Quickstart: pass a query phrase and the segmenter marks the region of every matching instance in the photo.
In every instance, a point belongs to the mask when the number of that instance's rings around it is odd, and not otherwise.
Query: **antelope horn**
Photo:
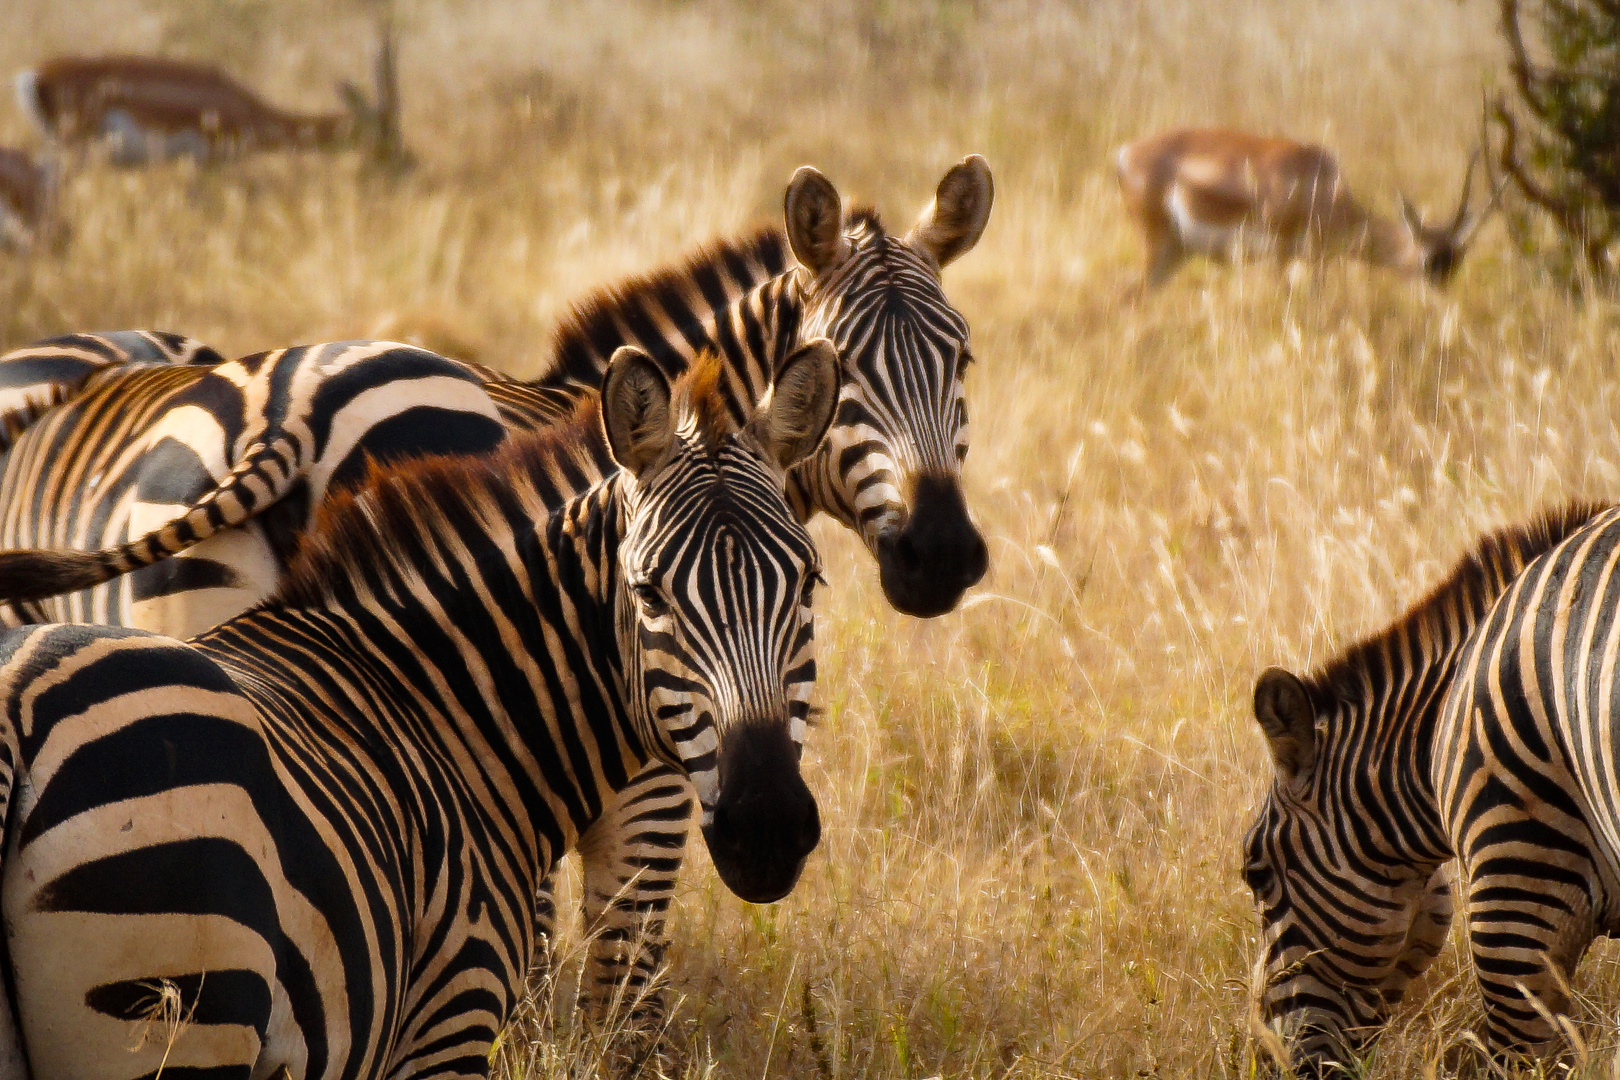
[[[1414,238],[1418,236],[1423,226],[1422,216],[1403,191],[1397,190],[1397,196],[1398,204],[1407,228]]]
[[[392,12],[386,12],[379,21],[379,41],[375,64],[376,108],[375,155],[379,162],[403,165],[409,161],[403,145],[401,119],[401,105],[397,71],[396,47]]]
[[[1476,149],[1471,157],[1466,172],[1461,196],[1449,231],[1455,234],[1462,229],[1468,214],[1473,175],[1481,157],[1481,150]]]
[[[1466,246],[1480,226],[1498,207],[1508,179],[1506,175],[1498,176],[1492,164],[1488,122],[1489,103],[1482,90],[1482,107],[1480,144],[1470,163],[1470,175],[1474,164],[1483,157],[1485,162],[1486,182],[1490,189],[1490,196],[1482,209],[1467,219],[1466,224],[1462,224],[1460,219],[1462,208],[1459,208],[1459,223],[1454,228],[1454,242],[1459,246]],[[1467,190],[1465,185],[1465,207]]]

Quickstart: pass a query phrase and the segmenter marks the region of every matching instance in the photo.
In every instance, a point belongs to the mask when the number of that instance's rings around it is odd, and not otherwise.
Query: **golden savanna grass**
[[[1282,278],[1272,265],[1192,268],[1137,306],[1122,303],[1143,253],[1119,214],[1111,148],[1167,124],[1219,123],[1325,141],[1365,200],[1392,210],[1397,184],[1436,213],[1448,211],[1478,132],[1479,91],[1502,80],[1491,4],[1365,0],[827,3],[400,0],[407,135],[421,166],[398,183],[363,174],[352,159],[281,155],[217,168],[69,175],[64,200],[75,238],[65,255],[0,262],[0,346],[74,329],[159,325],[202,337],[229,353],[357,335],[401,336],[525,374],[538,370],[553,321],[585,290],[776,214],[791,169],[808,161],[904,229],[948,164],[975,150],[994,166],[998,201],[981,246],[947,272],[947,290],[973,325],[971,501],[992,545],[993,572],[956,614],[921,624],[887,610],[870,560],[842,530],[817,526],[832,584],[821,602],[825,717],[807,759],[827,835],[794,896],[768,909],[739,904],[695,857],[676,916],[670,1070],[693,1077],[1240,1077],[1254,1069],[1245,1005],[1255,932],[1236,847],[1270,771],[1248,708],[1254,676],[1269,663],[1309,668],[1422,593],[1479,533],[1571,496],[1620,497],[1620,395],[1611,376],[1620,329],[1612,303],[1574,304],[1537,278],[1493,223],[1447,293],[1342,264]],[[0,8],[0,70],[61,50],[140,49],[219,59],[279,101],[324,107],[331,79],[366,70],[371,8],[312,0],[7,0]],[[1379,1047],[1368,1076],[1446,1075],[1478,1010],[1455,944]],[[595,1050],[542,989],[499,1053],[504,1078],[589,1075]],[[1589,1071],[1605,1076],[1616,1051],[1620,963],[1600,945],[1577,978]],[[15,110],[0,110],[0,142],[32,139]]]

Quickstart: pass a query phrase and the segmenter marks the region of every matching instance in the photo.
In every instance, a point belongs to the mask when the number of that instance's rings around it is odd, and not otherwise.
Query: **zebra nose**
[[[952,610],[965,590],[980,581],[988,568],[988,554],[984,539],[972,522],[959,484],[954,477],[928,474],[918,477],[906,526],[880,541],[878,554],[884,590],[892,605],[902,612],[929,618]]]
[[[798,749],[789,736],[785,722],[746,722],[735,727],[721,740],[721,789],[703,833],[720,879],[740,898],[757,904],[780,900],[795,886],[806,859],[819,843],[821,828],[817,803],[798,770]]]

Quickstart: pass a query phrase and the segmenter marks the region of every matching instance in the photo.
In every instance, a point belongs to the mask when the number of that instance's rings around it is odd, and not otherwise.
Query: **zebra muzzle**
[[[880,538],[877,547],[882,585],[887,599],[900,612],[924,618],[945,614],[955,607],[965,590],[980,581],[989,567],[985,541],[971,520],[959,481],[953,476],[928,473],[917,477],[905,526]]]
[[[720,753],[720,791],[702,831],[714,865],[723,882],[742,899],[754,903],[771,903],[787,895],[797,882],[807,858],[819,843],[821,829],[817,802],[800,775],[798,747],[792,741],[786,721],[750,721],[735,725],[722,737]]]

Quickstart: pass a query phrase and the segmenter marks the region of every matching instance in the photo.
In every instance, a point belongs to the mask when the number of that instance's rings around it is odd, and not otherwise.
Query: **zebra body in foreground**
[[[717,352],[724,362],[720,391],[735,421],[747,415],[792,347],[824,333],[838,345],[844,376],[837,416],[822,446],[789,473],[789,499],[802,519],[824,510],[857,531],[880,565],[885,592],[899,609],[924,616],[948,611],[986,569],[985,545],[967,514],[959,477],[968,442],[962,377],[971,359],[967,324],[943,296],[939,270],[975,245],[988,218],[993,192],[988,166],[974,155],[946,173],[932,202],[905,237],[890,236],[870,211],[846,215],[837,189],[812,168],[797,172],[783,200],[787,227],[709,248],[676,269],[630,281],[581,307],[556,336],[552,374],[529,384],[481,370],[489,403],[510,430],[533,430],[569,413],[579,399],[593,397],[608,357],[625,342],[641,346],[673,377],[703,350]],[[88,497],[51,481],[82,456],[109,458],[150,442],[156,424],[135,415],[137,388],[105,385],[70,404],[88,414],[93,398],[104,404],[108,423],[59,410],[25,438],[0,479],[0,544],[104,550],[52,584],[30,562],[18,567],[0,555],[0,596],[38,598],[10,616],[129,623],[176,634],[196,632],[270,591],[291,535],[317,511],[324,485],[302,482],[306,460],[287,454],[271,481],[247,485],[238,471],[249,458],[248,420],[227,424],[203,414],[197,449],[184,461],[193,436],[169,432],[160,499],[109,482]],[[620,988],[655,1019],[660,1001],[639,996],[660,964],[668,908],[684,850],[693,801],[684,780],[655,763],[583,839],[586,922],[596,929],[583,998],[597,1014]],[[387,429],[387,441],[351,430],[345,444],[391,455],[409,452],[409,437],[426,426],[387,424],[407,408],[440,400],[405,382],[386,409],[323,425],[333,432],[374,424]],[[473,441],[485,437],[483,406],[468,409]],[[133,454],[121,475],[144,478],[143,457]],[[250,400],[221,397],[218,407],[227,418]],[[108,575],[150,561],[121,582],[95,586]],[[440,416],[433,430],[446,440],[455,417]],[[86,587],[76,595],[44,599],[40,591]],[[293,402],[284,407],[284,428],[301,415]],[[81,466],[79,476],[115,473]],[[26,458],[29,443],[50,449]],[[229,516],[203,510],[229,505]]]
[[[0,1053],[6,1075],[44,1080],[165,1075],[430,1078],[488,1075],[493,1042],[522,993],[540,880],[615,792],[653,756],[690,776],[702,802],[705,839],[727,882],[746,899],[769,902],[790,889],[820,834],[815,802],[799,775],[797,751],[814,676],[809,599],[816,575],[815,548],[782,497],[784,470],[818,442],[836,404],[837,365],[829,349],[806,350],[786,368],[769,404],[741,429],[729,421],[702,369],[673,389],[646,356],[624,349],[605,382],[601,425],[620,473],[570,499],[577,472],[598,467],[593,414],[552,434],[514,440],[493,456],[430,461],[377,471],[360,493],[330,501],[281,591],[273,600],[189,642],[121,628],[54,625],[9,631],[0,641],[0,809],[8,839],[0,875],[6,946]]]
[[[1276,765],[1277,778],[1248,837],[1245,876],[1260,905],[1263,927],[1261,1015],[1288,1040],[1295,1067],[1324,1072],[1366,1043],[1443,945],[1451,921],[1453,877],[1460,879],[1472,958],[1486,1007],[1486,1042],[1497,1055],[1544,1054],[1561,1034],[1550,1019],[1568,1008],[1568,977],[1595,935],[1620,931],[1620,690],[1611,671],[1620,636],[1620,508],[1571,507],[1525,527],[1487,536],[1441,585],[1382,634],[1354,647],[1306,680],[1272,668],[1257,681],[1254,709]]]

